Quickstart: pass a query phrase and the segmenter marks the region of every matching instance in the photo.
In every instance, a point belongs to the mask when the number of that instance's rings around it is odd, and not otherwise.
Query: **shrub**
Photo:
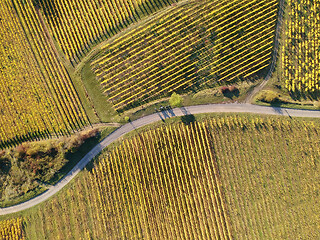
[[[227,93],[228,91],[229,93],[229,88],[227,86],[223,86],[220,88],[220,92],[223,94]]]
[[[259,101],[265,102],[268,103],[274,103],[279,102],[279,95],[276,93],[272,91],[266,90],[268,91],[262,91],[258,96],[256,99]]]
[[[174,92],[171,96],[169,102],[172,107],[181,107],[182,101],[182,97],[178,94]]]
[[[233,86],[229,86],[229,91],[232,92],[238,91],[238,88],[236,86],[232,85]]]
[[[127,116],[123,119],[125,119],[125,122],[129,122],[130,120],[131,119]]]
[[[88,139],[94,137],[96,137],[99,131],[97,130],[99,129],[94,129],[90,130],[80,135],[80,138],[82,142],[84,142]]]
[[[22,144],[18,145],[15,149],[16,154],[17,153],[18,158],[20,158],[26,155],[27,149],[29,148],[25,147],[28,145],[24,144]]]
[[[320,110],[320,101],[316,101],[318,102],[314,102],[314,107],[315,107]]]

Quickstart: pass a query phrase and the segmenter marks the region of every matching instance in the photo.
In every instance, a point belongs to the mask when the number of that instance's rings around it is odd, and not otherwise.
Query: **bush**
[[[179,94],[175,93],[172,93],[171,97],[170,98],[169,102],[172,107],[181,107],[182,102],[182,98]]]
[[[223,94],[227,93],[228,91],[229,93],[229,88],[227,86],[223,86],[220,88],[220,92]]]
[[[178,94],[174,92],[171,96],[169,102],[172,107],[181,107],[182,101],[182,97]]]
[[[318,101],[319,102],[314,102],[314,106],[318,109],[320,110],[320,102]]]
[[[256,99],[259,101],[260,101],[268,103],[272,103],[270,104],[274,103],[279,102],[279,94],[276,93],[272,91],[266,90],[268,91],[262,91],[258,96]]]
[[[22,144],[18,145],[15,149],[16,154],[17,152],[17,157],[20,158],[21,158],[26,155],[26,153],[28,149],[26,144]]]
[[[238,91],[238,88],[236,86],[232,85],[233,86],[229,86],[229,90],[230,92],[234,92]]]

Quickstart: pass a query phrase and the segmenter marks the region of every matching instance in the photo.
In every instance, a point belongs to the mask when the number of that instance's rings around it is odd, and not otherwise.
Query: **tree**
[[[169,102],[172,107],[181,107],[182,101],[182,97],[178,94],[174,92],[171,96]]]
[[[126,122],[130,122],[130,118],[128,116],[124,116],[126,117],[124,118]]]

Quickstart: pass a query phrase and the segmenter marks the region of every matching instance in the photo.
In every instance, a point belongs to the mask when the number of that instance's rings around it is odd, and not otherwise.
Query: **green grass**
[[[260,92],[255,96],[253,100],[254,104],[265,106],[275,107],[279,107],[297,109],[318,110],[320,109],[319,107],[320,102],[313,101],[309,100],[310,101],[295,101],[287,95],[277,88],[272,88],[270,86]]]
[[[104,95],[101,87],[99,82],[96,80],[95,76],[90,67],[90,63],[86,63],[83,67],[81,71],[81,78],[84,85],[92,102],[101,122],[119,122],[120,118],[117,112],[113,109],[112,105],[107,99],[106,95]]]

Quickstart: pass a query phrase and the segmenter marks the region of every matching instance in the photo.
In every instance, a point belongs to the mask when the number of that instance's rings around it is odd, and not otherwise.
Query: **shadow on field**
[[[185,125],[189,125],[194,122],[195,122],[195,118],[194,115],[190,114],[188,115],[181,116],[181,120]]]

